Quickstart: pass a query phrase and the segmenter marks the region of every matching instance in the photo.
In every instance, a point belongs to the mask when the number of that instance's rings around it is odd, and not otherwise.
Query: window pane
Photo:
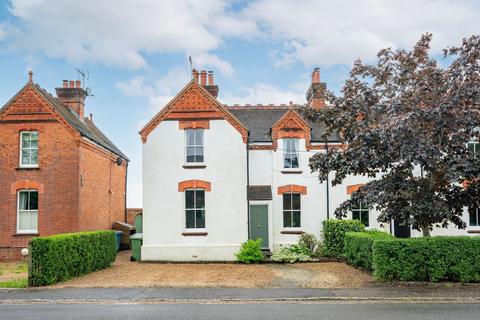
[[[361,213],[361,221],[367,228],[369,225],[369,214],[368,210],[363,210]]]
[[[201,209],[205,208],[205,191],[203,190],[197,190],[195,191],[196,197],[196,204],[195,208],[197,209]]]
[[[29,147],[30,147],[30,133],[28,132],[23,132],[22,134],[21,132],[21,137],[22,141],[21,146],[22,144],[22,148]]]
[[[291,168],[292,166],[292,161],[291,156],[290,154],[286,154],[284,158],[284,168]]]
[[[19,193],[19,210],[27,210],[28,208],[28,192],[24,191],[23,191]]]
[[[30,229],[28,230],[37,230],[38,228],[38,211],[33,211],[31,212],[30,213]]]
[[[285,148],[284,152],[287,153],[291,153],[293,151],[292,148],[292,140],[290,139],[286,139],[284,140],[285,142]]]
[[[187,146],[194,145],[194,138],[195,140],[194,134],[194,130],[190,129],[186,130],[186,142]]]
[[[300,210],[301,208],[300,201],[300,194],[292,194],[292,209],[296,210]]]
[[[195,226],[195,211],[193,210],[186,210],[186,228],[194,228]]]
[[[195,147],[194,150],[196,156],[197,162],[203,162],[203,147]]]
[[[290,227],[292,226],[291,219],[291,212],[289,211],[284,211],[283,216],[283,221],[284,227]]]
[[[38,148],[38,132],[32,132],[30,135],[30,146],[33,148]]]
[[[29,194],[29,207],[28,205],[29,210],[38,210],[38,192],[34,191],[30,191]]]
[[[291,157],[291,168],[298,168],[299,166],[298,158],[298,154],[292,154]]]
[[[196,228],[205,228],[205,211],[203,210],[196,210]]]
[[[195,158],[195,162],[200,163],[204,162],[204,158],[203,155],[197,155]]]
[[[478,215],[478,209],[474,208],[470,209],[469,210],[469,216],[470,226],[479,226]]]
[[[295,211],[291,214],[293,214],[293,223],[292,227],[299,227],[301,226],[300,219],[300,215],[301,217],[300,211]]]
[[[18,224],[19,226],[19,230],[30,230],[29,225],[30,227],[30,215],[28,211],[20,211],[19,214],[19,220]]]
[[[186,209],[193,209],[194,207],[194,191],[192,190],[187,190],[186,189],[185,194],[186,206],[185,204]]]
[[[293,152],[297,153],[298,151],[298,139],[292,139],[292,143],[291,141],[292,147],[292,152]]]
[[[31,151],[27,149],[28,150],[23,149],[22,152],[22,164],[30,164],[30,153]]]
[[[195,143],[198,147],[198,145],[203,145],[203,130],[199,129],[195,130]]]
[[[352,219],[356,220],[360,220],[360,211],[358,210],[352,210]]]
[[[286,210],[291,210],[292,206],[291,199],[291,194],[283,194],[283,209]]]
[[[30,150],[30,164],[38,164],[38,149],[34,149],[36,150]]]
[[[187,150],[187,162],[195,162],[195,147],[187,147],[186,152]]]

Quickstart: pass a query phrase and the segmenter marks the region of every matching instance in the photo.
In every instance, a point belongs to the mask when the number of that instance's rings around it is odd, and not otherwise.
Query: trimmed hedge
[[[393,236],[384,232],[375,230],[369,230],[371,231],[359,232],[350,232],[346,233],[345,238],[345,244],[344,255],[348,263],[356,267],[368,270],[372,270],[372,249],[374,241],[384,239],[392,239]]]
[[[339,257],[343,256],[344,250],[344,244],[345,234],[348,232],[361,232],[365,230],[364,225],[360,221],[356,220],[339,220],[333,219],[323,221],[323,255],[327,257]]]
[[[380,279],[387,280],[416,281],[426,281],[437,282],[443,280],[465,282],[480,282],[480,237],[465,237],[441,237],[383,240],[375,241],[373,245],[373,262],[374,276]]]
[[[115,261],[116,253],[116,240],[114,231],[93,231],[91,232],[83,232],[33,238],[30,243],[30,255],[31,261],[29,267],[29,286],[40,286],[47,285],[62,281],[110,266]]]

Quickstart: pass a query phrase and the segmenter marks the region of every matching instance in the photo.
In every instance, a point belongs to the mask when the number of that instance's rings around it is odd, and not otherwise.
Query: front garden
[[[314,262],[327,259],[341,259],[353,266],[372,273],[377,280],[422,281],[437,282],[441,281],[462,282],[480,282],[480,237],[459,236],[455,237],[429,237],[405,239],[396,238],[383,232],[374,230],[367,230],[358,220],[326,220],[323,227],[322,240],[318,242],[312,234],[302,234],[298,243],[282,247],[273,252],[271,259],[275,262],[285,263],[304,262]],[[264,257],[261,250],[261,240],[250,240],[242,244],[242,248],[237,254],[238,261],[245,263],[257,263],[263,261]]]

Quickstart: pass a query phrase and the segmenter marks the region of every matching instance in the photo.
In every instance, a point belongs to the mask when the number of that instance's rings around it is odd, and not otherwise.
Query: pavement
[[[17,304],[134,304],[203,303],[256,303],[321,302],[344,301],[359,301],[426,302],[453,302],[460,303],[465,302],[480,303],[480,286],[476,285],[432,286],[433,285],[389,285],[347,289],[321,289],[287,288],[251,289],[239,288],[70,288],[52,289],[42,288],[20,289],[0,289],[0,305]]]

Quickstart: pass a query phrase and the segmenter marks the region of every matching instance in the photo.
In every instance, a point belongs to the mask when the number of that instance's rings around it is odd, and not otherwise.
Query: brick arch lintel
[[[305,195],[307,194],[307,187],[305,186],[290,184],[291,185],[286,185],[278,187],[277,192],[280,196],[281,195],[285,193],[299,193]]]
[[[187,189],[203,189],[206,191],[211,191],[211,183],[207,181],[199,180],[186,180],[178,183],[178,191],[181,192],[185,191]]]
[[[20,180],[22,181],[17,181],[11,184],[11,194],[17,194],[15,193],[19,190],[26,189],[31,189],[38,190],[39,195],[44,193],[44,185],[35,181],[29,180]]]
[[[350,195],[355,192],[359,190],[364,184],[353,184],[355,185],[351,185],[347,186],[346,191],[347,195]]]

